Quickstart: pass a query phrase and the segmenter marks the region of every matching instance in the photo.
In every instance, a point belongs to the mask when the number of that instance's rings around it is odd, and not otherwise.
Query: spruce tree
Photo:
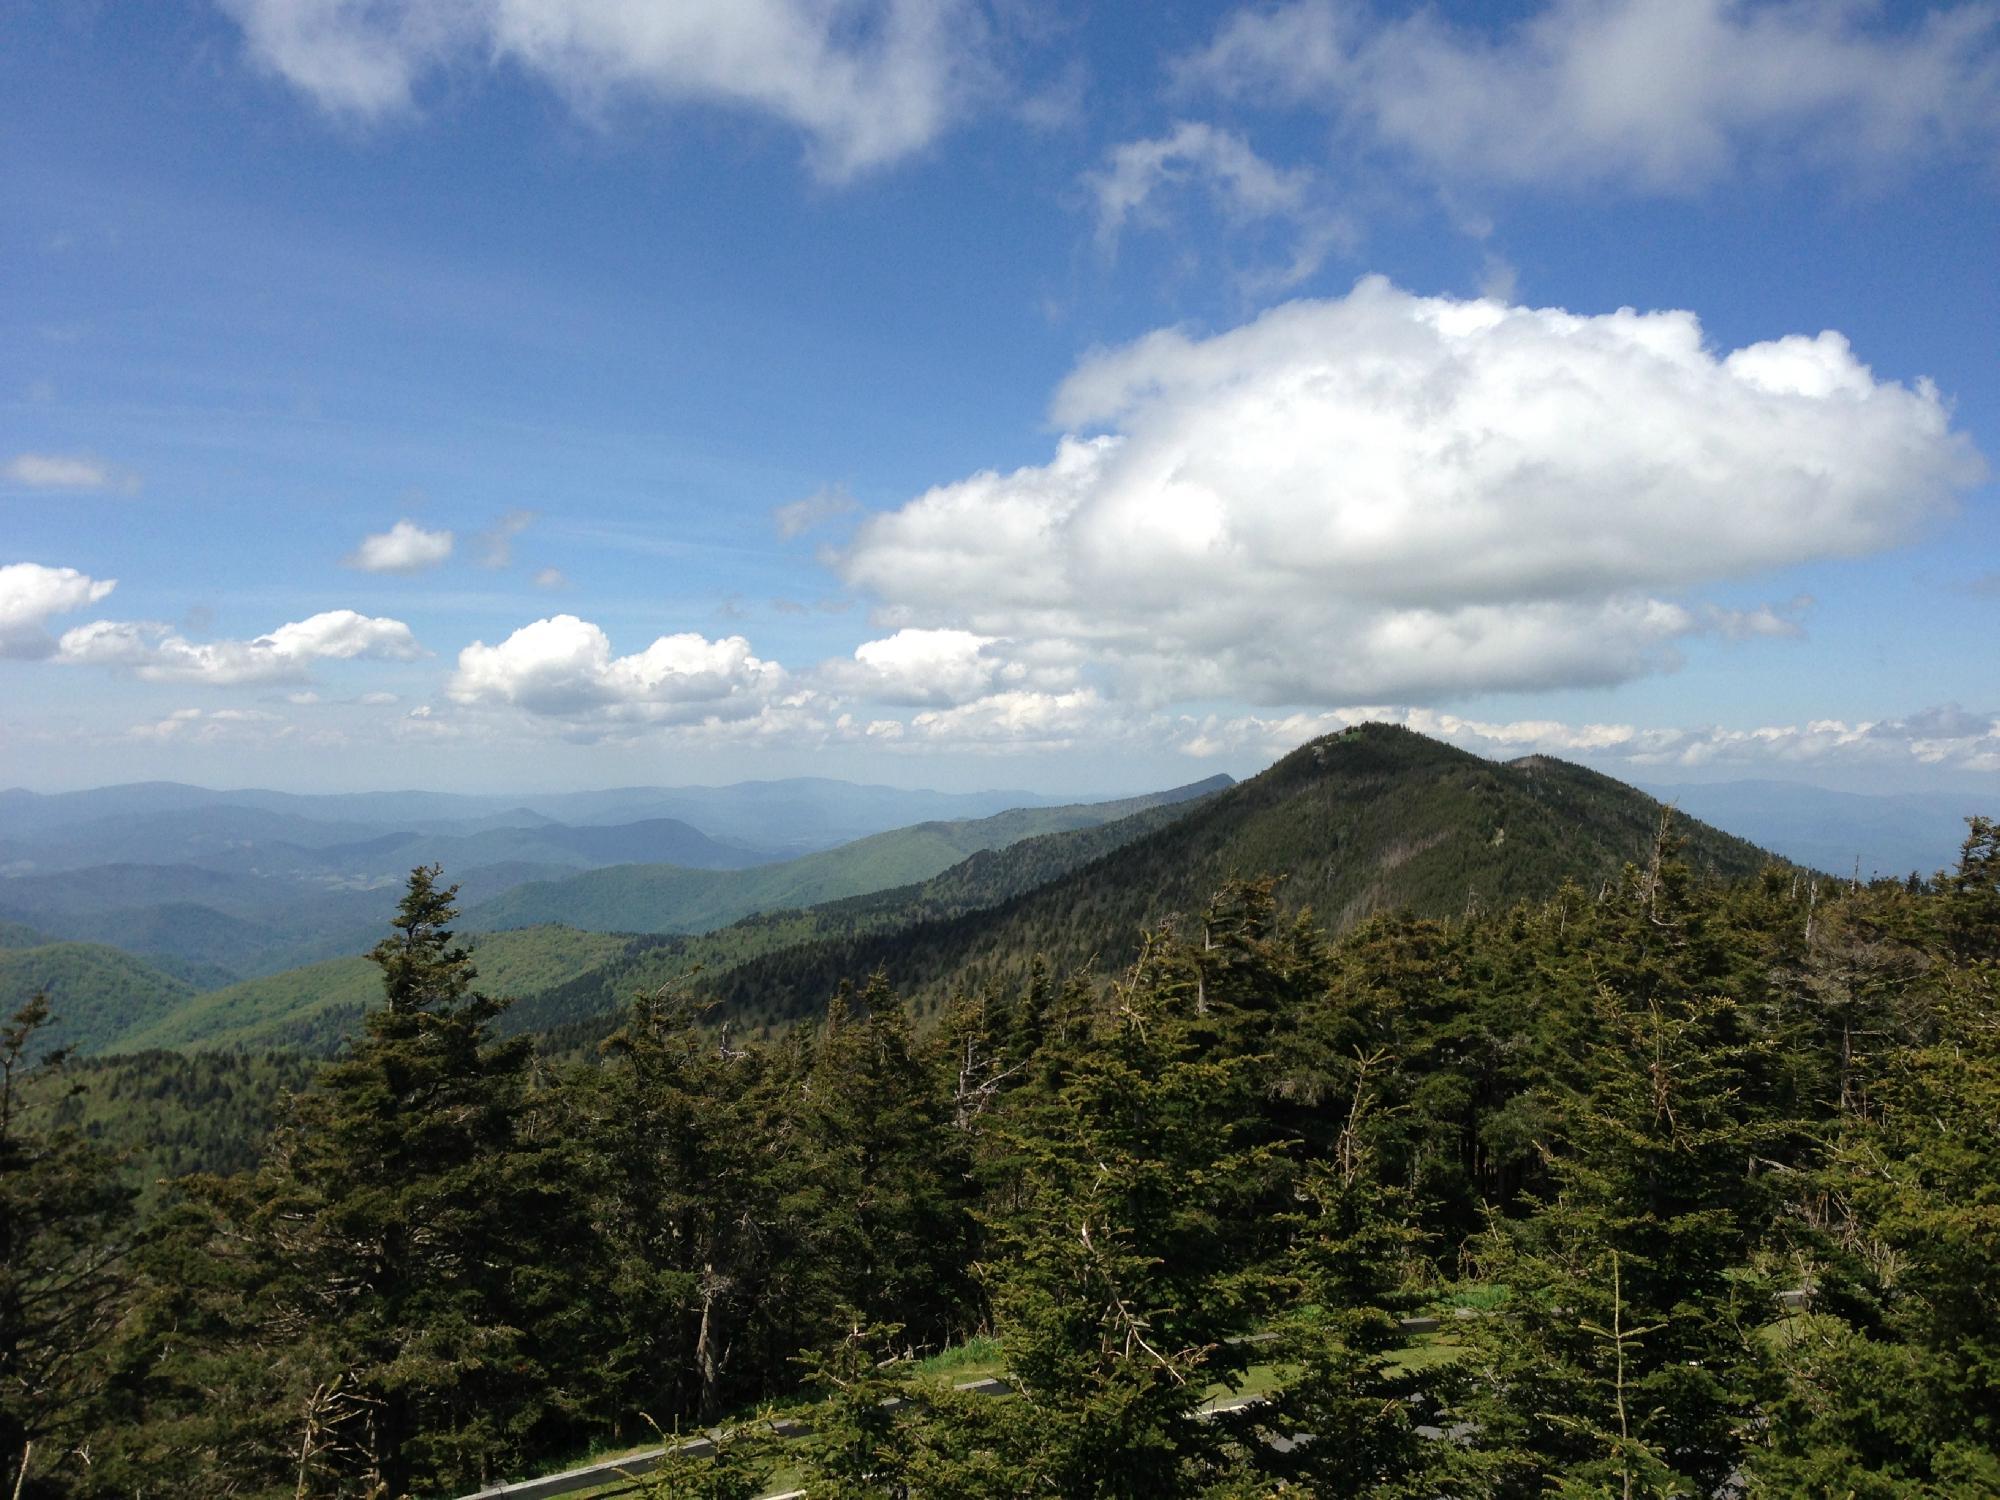
[[[478,1487],[572,1430],[589,1405],[564,1324],[583,1291],[571,1277],[589,1237],[570,1147],[540,1131],[528,1040],[493,1042],[489,1030],[506,1003],[477,992],[471,955],[452,939],[455,888],[440,887],[436,868],[413,871],[390,936],[368,956],[383,969],[385,1003],[365,1015],[363,1035],[295,1100],[262,1168],[250,1181],[196,1183],[195,1260],[226,1268],[199,1303],[208,1331],[207,1364],[195,1370],[179,1352],[156,1375],[188,1385],[243,1376],[263,1357],[262,1389],[235,1394],[248,1405],[238,1438],[213,1441],[208,1456],[247,1489],[283,1481],[297,1496],[360,1493],[392,1500],[417,1491]]]
[[[1745,1101],[1744,1082],[1760,1064],[1764,1043],[1744,1033],[1740,1009],[1723,997],[1654,995],[1639,1006],[1608,990],[1601,993],[1602,1033],[1583,1059],[1591,1082],[1564,1102],[1564,1137],[1554,1163],[1555,1195],[1524,1220],[1496,1219],[1475,1251],[1483,1273],[1510,1288],[1510,1300],[1483,1330],[1468,1409],[1480,1448],[1496,1459],[1499,1493],[1530,1495],[1557,1481],[1580,1494],[1714,1493],[1737,1464],[1753,1388],[1752,1330],[1775,1315],[1774,1287],[1754,1269],[1778,1201],[1767,1179],[1752,1170],[1772,1153],[1775,1127]]]
[[[37,994],[0,1027],[0,1494],[24,1497],[65,1494],[88,1477],[87,1453],[105,1374],[105,1342],[121,1311],[126,1281],[124,1254],[131,1227],[132,1192],[117,1180],[115,1160],[70,1129],[46,1128],[46,1118],[64,1095],[63,1051],[34,1056],[37,1034],[51,1019],[46,997]]]
[[[760,1306],[786,1289],[777,1261],[783,1239],[779,1185],[770,1171],[775,1147],[754,1103],[764,1061],[703,1027],[707,1009],[681,984],[638,995],[619,1031],[605,1043],[604,1112],[596,1127],[602,1153],[599,1228],[616,1261],[613,1297],[618,1339],[611,1357],[625,1407],[667,1420],[691,1417],[712,1423],[729,1401],[757,1386],[743,1368]]]
[[[1274,1209],[1285,1201],[1289,1169],[1278,1146],[1244,1138],[1255,1117],[1249,1059],[1204,1055],[1197,1017],[1171,963],[1149,961],[1170,938],[1158,934],[1090,1035],[1069,1044],[1046,1103],[1005,1123],[1020,1170],[1015,1195],[989,1224],[988,1289],[1009,1371],[1022,1395],[990,1434],[1019,1493],[1089,1497],[1194,1496],[1241,1477],[1259,1456],[1231,1422],[1202,1419],[1211,1391],[1232,1389],[1255,1358],[1254,1346],[1232,1341],[1267,1313],[1275,1287],[1266,1262],[1283,1229]]]
[[[1861,1500],[1967,1500],[2000,1492],[2000,1135],[2000,964],[1976,960],[1939,969],[1920,988],[1933,1008],[1938,1034],[1928,1045],[1901,1050],[1876,1064],[1867,1113],[1846,1116],[1828,1163],[1800,1181],[1798,1216],[1812,1269],[1811,1306],[1786,1317],[1767,1340],[1766,1423],[1748,1468],[1758,1493],[1847,1493]],[[1947,940],[1961,953],[1979,946],[1946,909]]]
[[[796,1116],[807,1167],[795,1198],[829,1277],[826,1289],[835,1303],[867,1325],[896,1323],[913,1348],[936,1348],[969,1331],[975,1297],[968,1273],[973,1227],[968,1141],[941,1086],[940,1070],[921,1053],[901,1003],[878,973],[858,994],[843,991],[831,1002],[800,1097]]]

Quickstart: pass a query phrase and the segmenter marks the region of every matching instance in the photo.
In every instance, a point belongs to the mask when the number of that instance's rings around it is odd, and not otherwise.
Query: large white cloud
[[[581,0],[220,0],[242,26],[253,56],[332,111],[365,119],[408,109],[424,76],[452,65],[511,64],[547,82],[590,111],[619,96],[732,107],[770,115],[804,132],[819,170],[834,179],[905,155],[933,141],[980,87],[983,22],[964,0],[680,0],[659,4]]]
[[[98,621],[64,632],[55,659],[67,665],[93,665],[128,671],[145,680],[229,686],[293,680],[304,677],[314,661],[333,659],[413,660],[424,654],[407,625],[391,618],[364,616],[350,609],[319,613],[250,640],[190,641],[163,625],[148,622]]]
[[[1322,107],[1354,135],[1399,149],[1448,179],[1682,191],[1717,178],[1766,149],[1796,150],[1824,162],[1875,169],[1965,148],[1988,152],[2000,135],[2000,13],[1990,3],[1927,7],[1892,16],[1876,5],[1797,0],[1556,0],[1498,32],[1447,22],[1430,6],[1392,16],[1359,0],[1297,0],[1274,8],[1241,9],[1226,22],[1210,47],[1182,65],[1185,80],[1262,103],[1275,99]]]
[[[452,531],[424,529],[409,519],[399,519],[387,532],[367,535],[346,560],[347,565],[367,572],[411,574],[437,566],[450,556],[455,543]]]
[[[889,624],[1006,639],[1010,651],[1081,650],[1125,698],[1319,704],[1432,699],[1451,692],[1615,683],[1672,662],[1674,642],[1697,632],[1768,633],[1793,627],[1777,613],[1730,616],[1685,601],[1686,590],[1810,560],[1865,554],[1903,541],[1984,471],[1935,390],[1877,380],[1837,333],[1785,338],[1722,355],[1688,312],[1599,315],[1415,297],[1373,278],[1339,300],[1294,302],[1211,339],[1166,330],[1086,360],[1058,392],[1054,415],[1072,429],[1049,464],[947,484],[863,524],[839,564],[849,585],[874,593]]]
[[[671,725],[754,718],[783,695],[787,676],[778,664],[757,658],[741,635],[711,641],[693,632],[663,636],[639,653],[616,658],[602,628],[564,613],[525,625],[494,646],[477,640],[462,651],[448,689],[451,699],[466,706],[513,706],[532,714],[580,725]]]
[[[46,620],[56,615],[73,612],[105,598],[116,586],[116,580],[98,580],[70,567],[52,567],[26,562],[0,566],[0,658],[35,659],[53,654],[57,645],[44,628]]]

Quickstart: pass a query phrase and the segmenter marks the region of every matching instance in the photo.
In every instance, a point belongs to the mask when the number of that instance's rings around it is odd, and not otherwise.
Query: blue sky
[[[1834,6],[1646,0],[1423,8],[1340,0],[1246,7],[894,0],[609,6],[578,0],[246,0],[130,6],[59,0],[11,20],[0,75],[0,781],[49,788],[158,777],[222,784],[539,788],[817,773],[903,783],[1107,791],[1256,769],[1295,742],[1358,717],[1396,717],[1493,755],[1548,749],[1648,782],[1768,775],[1865,790],[2000,785],[2000,530],[1990,463],[2000,452],[2000,12],[1985,4]]]

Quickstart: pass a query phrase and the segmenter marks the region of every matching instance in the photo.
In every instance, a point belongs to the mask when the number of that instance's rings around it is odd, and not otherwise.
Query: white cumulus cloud
[[[1786,338],[1727,353],[1711,349],[1691,312],[1595,314],[1413,296],[1372,278],[1341,299],[1291,302],[1214,338],[1164,330],[1087,359],[1059,389],[1053,414],[1070,429],[1048,464],[949,483],[864,522],[838,564],[849,585],[873,593],[887,623],[1005,640],[1015,658],[1070,649],[1120,696],[1153,704],[1200,699],[1275,704],[1421,701],[1456,692],[1615,683],[1674,663],[1674,643],[1693,634],[1782,634],[1797,607],[1731,615],[1675,597],[1698,586],[1818,559],[1871,553],[1905,540],[1985,471],[1934,389],[1878,380],[1838,333]]]
[[[24,562],[0,566],[0,658],[33,659],[49,656],[56,650],[56,642],[45,632],[45,622],[55,615],[73,612],[104,599],[116,586],[116,580],[98,580],[70,567],[53,567]]]
[[[447,692],[454,701],[467,706],[513,706],[534,715],[585,725],[691,724],[711,719],[736,720],[754,717],[781,696],[787,679],[781,666],[756,657],[741,635],[711,640],[694,633],[661,636],[640,652],[618,658],[601,627],[565,613],[523,626],[494,646],[477,641],[462,650]]]
[[[1070,687],[1075,684],[1076,652],[1046,645],[1032,653],[1018,651],[1012,643],[957,629],[929,629],[910,627],[858,646],[850,660],[828,662],[821,667],[820,678],[834,690],[877,703],[906,706],[954,707],[1003,691]]]
[[[1808,0],[1554,0],[1499,28],[1444,19],[1434,7],[1388,9],[1351,0],[1298,0],[1233,13],[1206,50],[1181,65],[1183,82],[1256,102],[1276,100],[1325,109],[1353,139],[1377,141],[1425,165],[1443,179],[1682,192],[1719,178],[1766,150],[1793,150],[1826,164],[1873,170],[1963,151],[1988,151],[2000,136],[2000,11],[1987,4],[1889,8]]]
[[[1043,750],[1065,748],[1080,742],[1103,741],[1116,737],[1114,726],[1107,724],[1102,702],[1095,690],[1085,687],[1059,693],[1012,689],[949,708],[926,710],[913,715],[899,738],[956,749]]]
[[[770,116],[801,131],[821,174],[835,180],[917,151],[939,136],[987,86],[980,11],[957,0],[676,0],[662,5],[590,0],[221,0],[241,25],[252,57],[335,113],[368,120],[410,109],[421,81],[445,69],[508,65],[551,86],[589,113],[619,98],[723,107]]]
[[[437,566],[450,556],[455,543],[451,530],[428,530],[407,519],[400,519],[386,532],[367,535],[345,561],[348,566],[367,572],[411,574]]]
[[[66,631],[60,638],[55,660],[65,665],[92,665],[127,671],[145,680],[230,686],[300,679],[320,659],[414,660],[423,654],[407,624],[393,619],[364,616],[350,609],[322,612],[250,640],[190,641],[164,625],[152,622],[98,621]]]

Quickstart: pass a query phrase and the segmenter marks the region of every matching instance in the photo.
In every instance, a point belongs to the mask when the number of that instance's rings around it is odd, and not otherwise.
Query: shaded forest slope
[[[1122,965],[1132,957],[1144,928],[1199,909],[1226,881],[1282,874],[1279,898],[1286,911],[1310,910],[1336,934],[1381,910],[1450,917],[1551,895],[1566,879],[1594,885],[1647,855],[1663,805],[1639,790],[1581,767],[1540,756],[1500,765],[1396,726],[1367,725],[1314,742],[1146,836],[989,910],[925,917],[904,925],[826,937],[750,959],[706,981],[727,1014],[756,1025],[816,1014],[839,981],[882,971],[920,1013],[936,1005],[946,988],[1013,980],[1040,954],[1059,970]],[[1729,877],[1752,874],[1774,858],[1755,846],[1699,822],[1681,820],[1688,862],[1700,873]]]

